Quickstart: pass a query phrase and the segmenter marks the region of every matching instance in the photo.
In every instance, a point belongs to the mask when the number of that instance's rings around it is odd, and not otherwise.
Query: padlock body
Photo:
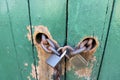
[[[61,60],[64,56],[65,56],[66,52],[65,50],[62,55],[59,56],[55,54],[52,54],[46,61],[47,64],[54,68],[55,66],[56,68],[56,66]]]
[[[57,54],[52,54],[46,61],[47,64],[54,68],[60,61],[61,59],[62,58],[56,55]]]

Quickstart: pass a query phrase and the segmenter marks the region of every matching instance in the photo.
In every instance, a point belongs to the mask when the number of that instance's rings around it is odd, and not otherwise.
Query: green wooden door
[[[117,0],[113,2],[114,6],[113,7],[113,12],[112,12],[110,24],[109,29],[107,40],[105,48],[103,60],[100,73],[99,80],[120,80],[120,76],[119,78],[120,72],[119,73],[120,68],[119,65],[120,67],[119,59],[120,61],[119,55],[120,51],[119,46],[120,32],[119,34],[120,28],[120,7],[119,3],[120,5],[120,0]]]
[[[85,37],[88,36],[92,36],[97,37],[97,38],[99,42],[99,46],[95,54],[94,53],[94,58],[93,62],[90,66],[83,69],[79,70],[80,72],[79,73],[72,68],[68,69],[68,67],[66,67],[64,73],[61,78],[63,80],[119,80],[120,70],[119,65],[120,67],[119,60],[119,53],[120,51],[119,46],[120,32],[119,34],[120,28],[119,30],[120,24],[120,1],[118,0],[0,0],[0,80],[45,80],[43,79],[50,80],[52,75],[48,75],[44,76],[47,78],[41,78],[40,74],[45,74],[44,72],[45,70],[41,71],[39,64],[40,59],[38,54],[39,54],[33,42],[33,36],[34,31],[35,26],[42,25],[47,26],[52,36],[60,45],[60,46],[69,45],[73,47],[81,40]],[[27,35],[27,34],[32,35],[28,37],[32,40],[30,41],[29,42]],[[49,69],[50,68],[46,69],[49,74]],[[29,33],[27,30],[28,27]]]
[[[99,75],[101,62],[102,60],[102,56],[104,56],[104,50],[105,44],[107,40],[106,39],[109,26],[110,20],[111,11],[113,6],[112,7],[113,1],[111,0],[90,0],[92,1],[86,0],[88,1],[82,0],[78,0],[74,1],[72,0],[68,0],[68,44],[70,45],[74,45],[78,43],[79,41],[80,40],[86,36],[94,36],[98,38],[99,42],[99,46],[96,53],[95,52],[96,59],[93,67],[89,68],[86,68],[81,71],[76,75],[77,72],[73,70],[69,71],[67,74],[67,80],[97,80]],[[75,76],[70,76],[73,75]],[[92,68],[92,70],[90,69]]]
[[[32,62],[34,64],[33,54],[32,49],[33,51],[32,46],[31,44],[26,37],[27,29],[26,31],[26,26],[27,26],[31,23],[29,22],[28,9],[28,5],[27,0],[0,0],[0,38],[0,45],[1,43],[0,50],[0,79],[3,80],[27,80],[30,76],[32,80],[32,77],[30,75],[31,70],[31,66]]]

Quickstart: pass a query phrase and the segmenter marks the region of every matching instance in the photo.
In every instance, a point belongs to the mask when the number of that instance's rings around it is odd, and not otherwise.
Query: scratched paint
[[[32,70],[30,74],[32,77],[32,78],[36,79],[36,75],[37,75],[37,77],[39,74],[39,67],[34,65],[35,64],[31,64]],[[37,74],[36,74],[35,69],[36,67],[37,71]],[[39,78],[38,76],[37,78],[39,80]]]
[[[46,60],[51,54],[45,52],[40,45],[41,44],[37,42],[36,37],[37,34],[42,33],[46,35],[46,36],[57,44],[58,43],[54,40],[53,39],[47,28],[48,27],[45,27],[41,25],[39,26],[35,26],[33,27],[34,29],[33,39],[34,43],[35,46],[38,54],[39,61],[38,62],[38,66],[33,65],[32,63],[31,65],[32,69],[30,75],[33,76],[31,77],[36,79],[36,75],[35,68],[36,66],[37,71],[37,78],[43,80],[53,80],[53,77],[54,69],[47,64],[46,65]],[[27,37],[30,42],[31,40],[31,33],[30,26],[28,26],[27,29],[28,30]],[[62,62],[62,66],[61,64],[63,70],[62,71],[62,75],[64,75],[64,70],[65,66],[63,65],[65,65],[64,60],[60,61]],[[29,76],[26,78],[30,79]]]
[[[31,80],[30,76],[27,76],[27,80]]]
[[[67,61],[67,66],[66,66],[67,71],[70,71],[72,69],[74,70],[74,74],[78,76],[79,77],[83,77],[88,80],[89,80],[91,75],[94,64],[95,61],[96,63],[96,56],[95,58],[94,54],[98,46],[98,40],[96,38],[92,37],[85,37],[82,41],[81,39],[81,43],[84,39],[90,38],[94,38],[95,40],[95,44],[93,48],[89,51],[86,52],[86,51],[81,54],[81,56],[82,56],[88,61],[89,65],[86,66],[85,64],[78,59],[78,56],[75,56],[71,58],[71,59]],[[52,78],[54,71],[54,69],[48,65],[46,63],[46,59],[52,54],[47,54],[42,48],[38,42],[36,40],[36,35],[40,33],[41,33],[45,34],[48,38],[52,39],[55,43],[58,43],[54,40],[53,39],[47,28],[48,27],[40,26],[35,26],[34,28],[34,32],[33,39],[35,46],[37,50],[39,60],[38,65],[37,67],[36,65],[37,71],[37,73],[38,79],[47,80],[53,80]],[[32,64],[32,66],[31,64],[32,70],[30,74],[33,78],[36,78],[35,65]],[[31,39],[29,39],[31,36],[30,27],[28,26],[27,28],[29,32],[27,35],[29,41]],[[64,75],[65,63],[63,59],[62,64],[63,71],[62,69],[62,75]]]
[[[71,71],[69,70],[73,69],[75,76],[76,74],[79,78],[83,77],[88,80],[90,80],[90,76],[91,76],[94,65],[95,62],[97,62],[96,57],[95,55],[94,57],[94,53],[95,53],[97,48],[99,44],[97,38],[93,37],[84,37],[86,38],[82,38],[84,39],[80,41],[80,43],[84,40],[88,38],[93,38],[95,41],[94,46],[90,51],[86,51],[82,53],[81,54],[81,56],[88,61],[88,65],[85,65],[79,58],[81,57],[77,56],[80,55],[80,54],[77,55],[71,58],[67,63],[67,71]]]
[[[96,62],[96,57],[94,56],[91,58],[91,60],[89,61],[88,65],[89,64],[88,66],[85,66],[86,65],[81,62],[81,61],[77,61],[77,59],[76,56],[70,59],[70,60],[67,62],[67,71],[71,71],[72,70],[74,72],[74,75],[77,75],[78,76],[78,78],[82,78],[82,77],[85,78],[85,79],[90,80],[90,77],[92,73],[92,70],[93,70],[94,64]],[[75,60],[73,61],[73,60]],[[75,61],[75,62],[74,61]],[[77,64],[77,65],[76,65]],[[73,69],[73,70],[72,69]]]
[[[90,80],[90,76],[91,76],[94,64],[95,61],[96,63],[96,57],[94,55],[92,59],[90,63],[89,61],[89,66],[86,66],[81,68],[77,70],[75,70],[75,75],[78,75],[78,77],[83,77],[88,80]]]
[[[39,60],[37,68],[38,74],[38,79],[45,80],[52,80],[52,77],[54,70],[53,68],[46,64],[46,60],[51,54],[45,52],[40,45],[36,40],[36,35],[40,33],[41,33],[45,34],[48,38],[53,40],[52,37],[49,32],[47,28],[48,27],[41,26],[37,26],[33,28],[35,28],[35,29],[33,37],[34,43],[38,53],[38,56]],[[55,43],[57,42],[55,41],[54,41]]]

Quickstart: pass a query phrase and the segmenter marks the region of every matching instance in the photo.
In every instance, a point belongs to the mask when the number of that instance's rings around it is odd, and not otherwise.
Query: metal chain
[[[59,49],[58,51],[59,45],[55,43],[54,44],[54,40],[53,42],[52,40],[47,38],[44,34],[42,34],[41,45],[44,50],[48,53],[54,53],[59,56],[62,54],[58,53],[61,51]],[[54,69],[53,79],[56,80],[60,80],[60,74],[61,76],[60,70],[61,72],[61,67],[60,66],[62,65],[58,64]]]
[[[60,54],[57,52],[57,48],[59,48],[59,45],[55,43],[54,44],[54,40],[53,42],[52,40],[47,38],[44,34],[42,34],[41,45],[44,50],[49,53],[52,53],[53,52],[57,54],[58,55]]]
[[[62,69],[61,71],[61,65],[59,63],[54,69],[53,79],[56,80],[60,80],[61,73]]]
[[[53,53],[59,56],[66,50],[67,50],[67,54],[65,56],[69,59],[73,56],[77,54],[79,54],[85,51],[87,51],[91,50],[93,46],[93,42],[92,38],[90,38],[86,39],[81,42],[74,48],[70,47],[72,46],[67,46],[61,47],[52,40],[48,38],[43,34],[42,33],[41,45],[44,50],[48,53]],[[57,65],[54,70],[54,80],[60,80],[60,74],[61,68],[60,70],[60,65]],[[83,61],[86,65],[87,63],[87,61],[81,56],[80,55],[81,61]]]
[[[92,49],[93,45],[92,46],[93,40],[91,38],[89,39],[84,40],[78,44],[75,48],[73,48],[70,46],[59,47],[59,45],[55,43],[53,43],[55,42],[50,39],[46,38],[46,36],[44,35],[42,35],[41,45],[44,50],[49,53],[55,53],[56,55],[60,55],[60,53],[62,53],[66,50],[68,50],[69,54],[68,55],[66,55],[67,58],[71,57],[72,56],[80,53],[84,51],[88,51]],[[69,55],[69,57],[67,56]]]

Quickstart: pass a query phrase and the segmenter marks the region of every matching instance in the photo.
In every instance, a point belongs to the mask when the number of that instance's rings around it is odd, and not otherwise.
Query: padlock
[[[55,54],[52,54],[46,61],[47,64],[54,68],[56,67],[58,63],[59,63],[66,54],[67,51],[66,50],[59,56]]]

